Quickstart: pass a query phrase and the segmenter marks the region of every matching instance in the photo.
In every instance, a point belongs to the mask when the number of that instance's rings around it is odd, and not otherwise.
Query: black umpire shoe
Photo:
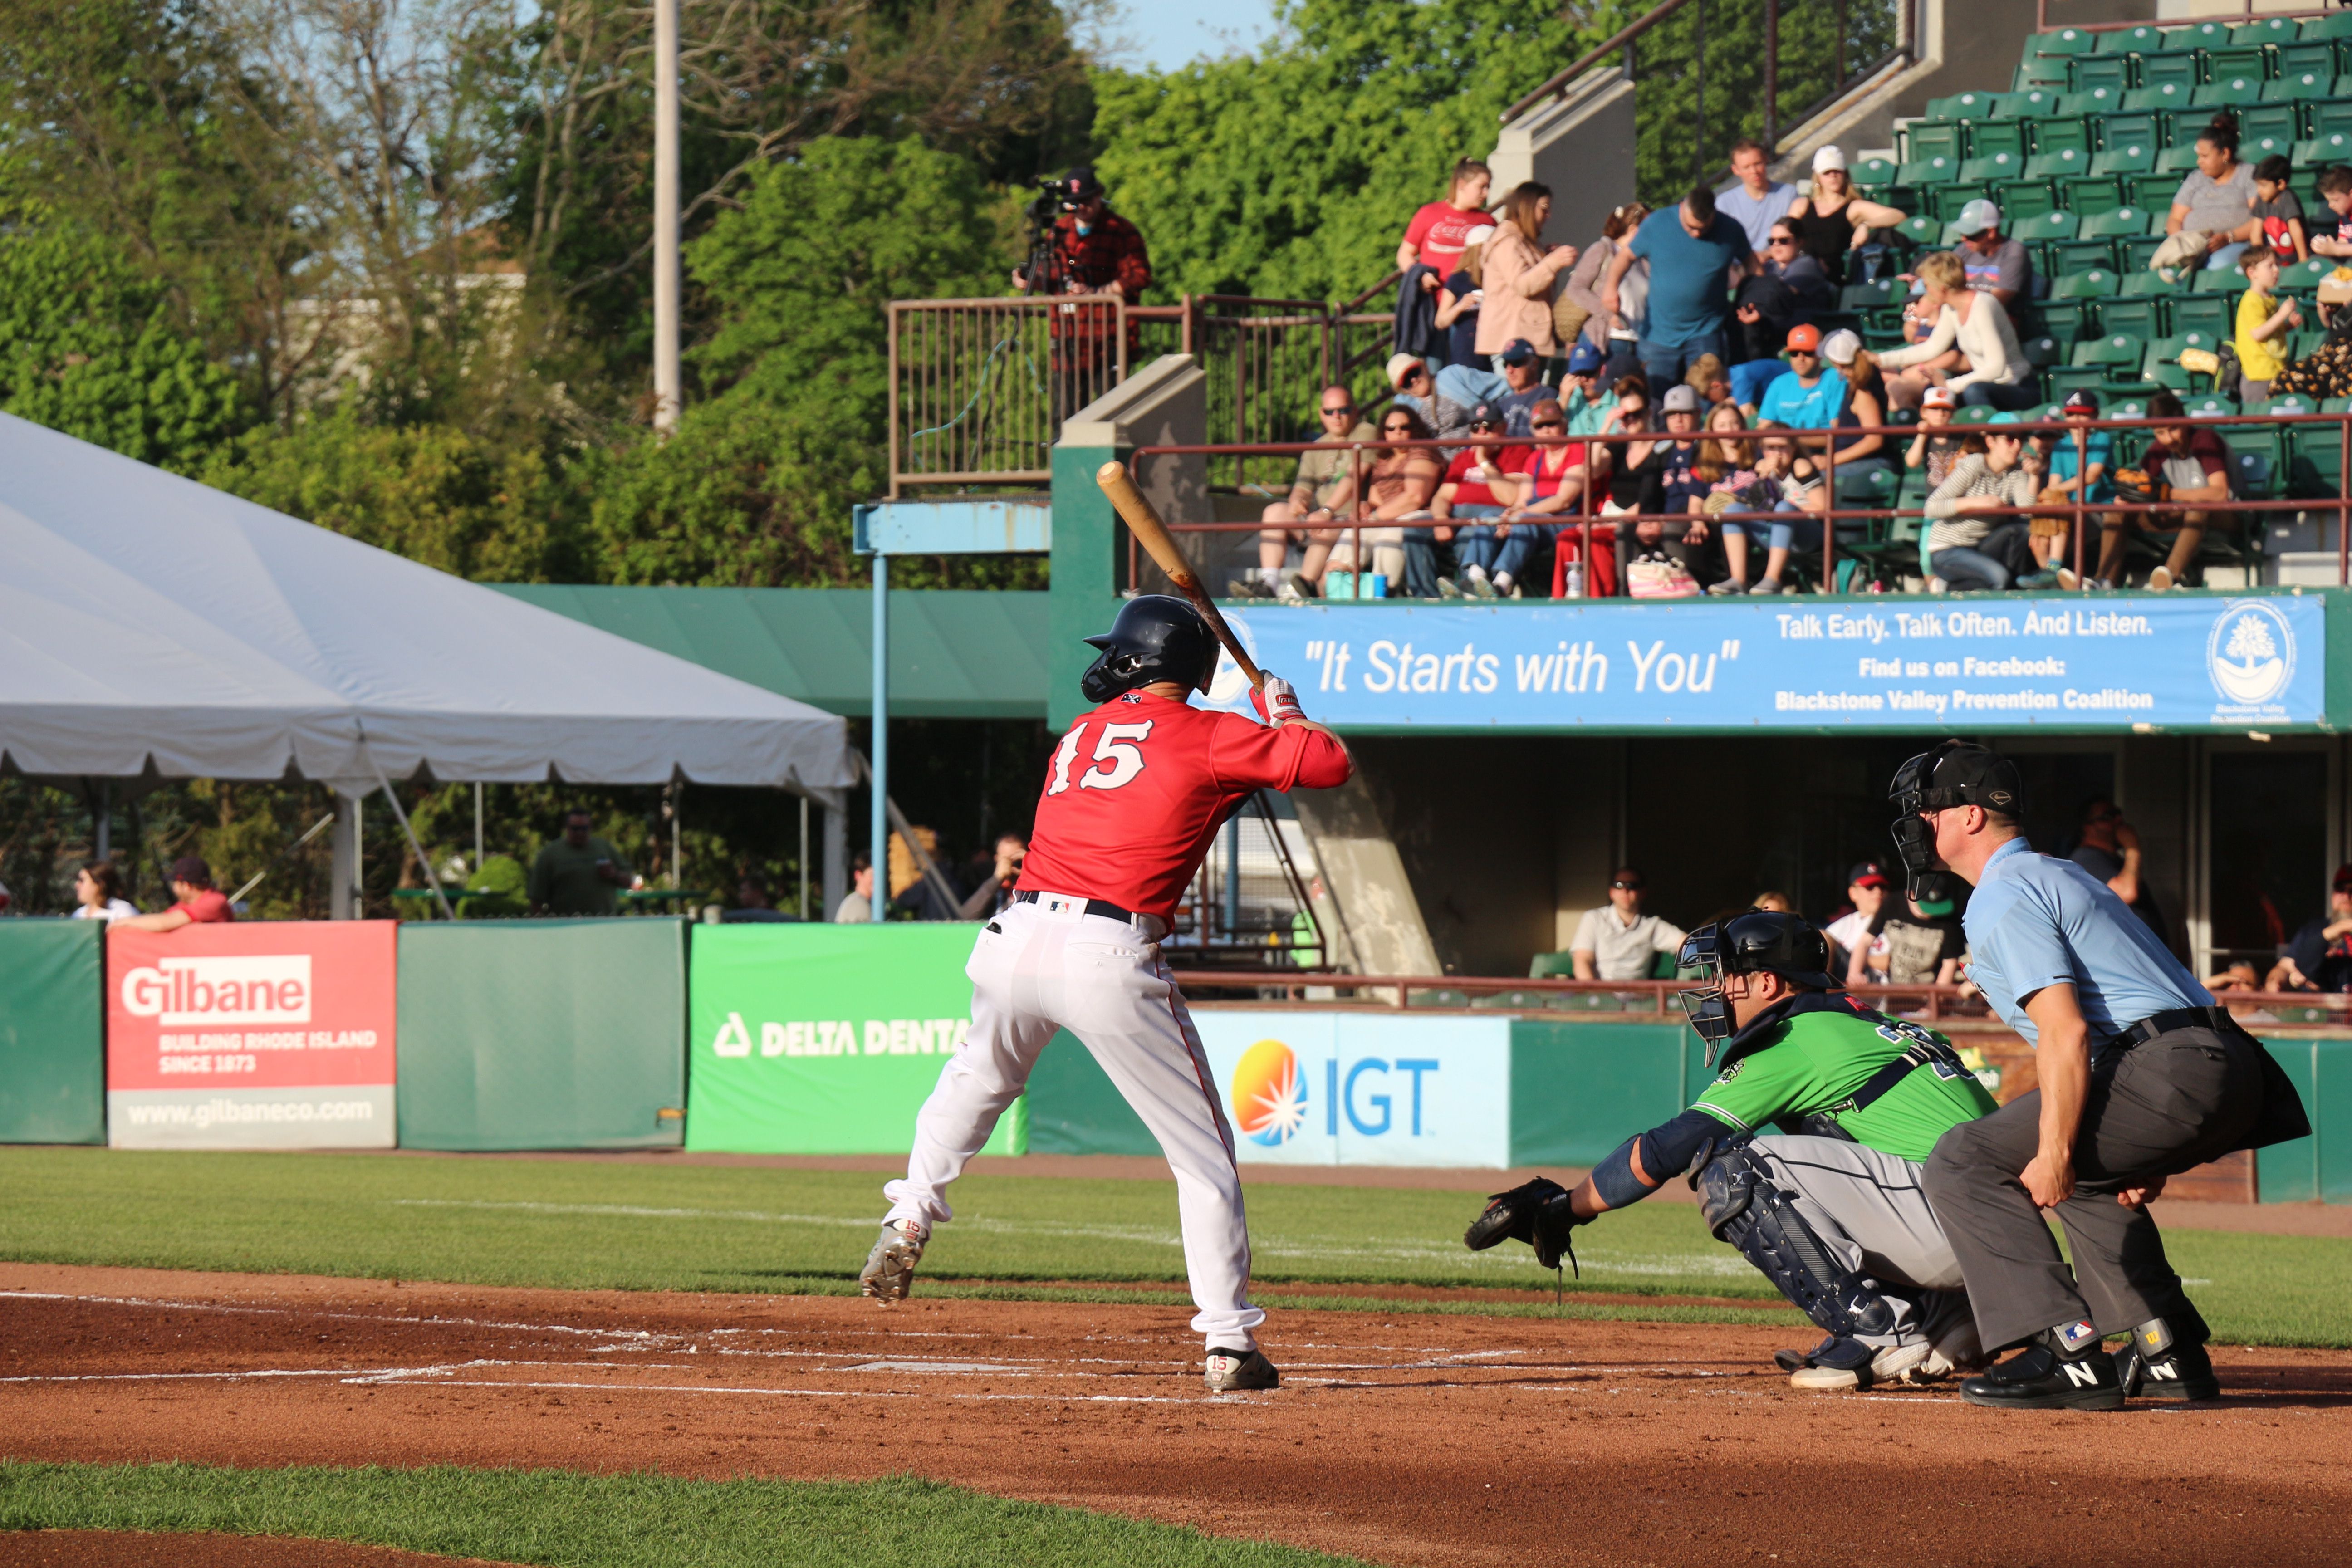
[[[2119,1384],[2127,1396],[2167,1402],[2189,1402],[2218,1399],[2221,1392],[2208,1352],[2202,1344],[2175,1344],[2159,1355],[2147,1356],[2136,1339],[2116,1351],[2113,1357]]]
[[[2126,1398],[2115,1362],[2094,1342],[2084,1355],[2065,1359],[2045,1341],[2038,1341],[2018,1354],[1982,1374],[1963,1380],[1959,1391],[1968,1403],[1994,1408],[2110,1411],[2122,1409]]]

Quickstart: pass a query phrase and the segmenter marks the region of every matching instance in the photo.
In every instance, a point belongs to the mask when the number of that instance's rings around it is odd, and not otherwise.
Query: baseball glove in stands
[[[1538,1177],[1517,1187],[1491,1196],[1487,1206],[1465,1231],[1465,1243],[1472,1250],[1487,1250],[1506,1239],[1515,1239],[1532,1246],[1540,1267],[1557,1270],[1564,1256],[1572,1270],[1577,1266],[1570,1237],[1574,1227],[1590,1221],[1578,1218],[1571,1209],[1569,1190],[1547,1178]]]

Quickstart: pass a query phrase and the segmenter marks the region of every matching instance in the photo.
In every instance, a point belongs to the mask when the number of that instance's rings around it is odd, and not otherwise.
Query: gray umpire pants
[[[1753,1139],[1750,1151],[1769,1163],[1769,1180],[1789,1196],[1820,1238],[1847,1268],[1878,1281],[1896,1317],[1892,1333],[1857,1336],[1863,1342],[1884,1348],[1921,1342],[1939,1343],[1969,1320],[1960,1267],[1923,1189],[1922,1165],[1852,1142],[1821,1137],[1767,1135]]]
[[[2262,1047],[2209,1028],[2175,1030],[2095,1064],[2074,1152],[2075,1189],[2057,1208],[2076,1263],[2071,1274],[2044,1217],[2019,1177],[2039,1149],[2040,1090],[2021,1096],[1988,1117],[1954,1127],[1942,1137],[1926,1166],[1926,1188],[1959,1261],[1984,1347],[1998,1351],[2056,1326],[2087,1319],[2104,1334],[2191,1310],[2149,1214],[2117,1204],[2116,1194],[2183,1171],[2247,1145],[2265,1092],[2259,1065],[2247,1053]]]

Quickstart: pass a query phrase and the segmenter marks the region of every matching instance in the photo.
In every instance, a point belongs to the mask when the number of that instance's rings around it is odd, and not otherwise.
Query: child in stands
[[[1937,385],[1924,392],[1919,413],[1920,429],[1905,456],[1906,468],[1925,468],[1927,483],[1931,490],[1944,483],[1961,451],[1961,439],[1950,432],[1957,400],[1948,389]]]
[[[2270,154],[2257,163],[2254,174],[2256,201],[2252,210],[2255,242],[2271,249],[2283,264],[2308,259],[2310,253],[2304,225],[2304,208],[2290,188],[2291,164],[2286,155]]]
[[[2239,257],[2248,285],[2237,307],[2234,345],[2242,369],[2241,399],[2268,398],[2273,382],[2285,367],[2284,334],[2304,322],[2294,300],[2279,300],[2273,295],[2281,273],[2278,255],[2268,247],[2251,247]]]
[[[2335,258],[2352,258],[2352,167],[2337,164],[2323,170],[2316,185],[2330,216],[2320,221],[2309,247],[2320,256]]]

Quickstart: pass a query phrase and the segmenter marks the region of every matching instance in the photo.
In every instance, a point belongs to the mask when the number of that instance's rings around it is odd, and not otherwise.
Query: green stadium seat
[[[2352,13],[2338,11],[2321,18],[2306,19],[2299,34],[2300,40],[2305,41],[2321,38],[2333,39],[2352,39]]]
[[[2188,105],[2158,111],[2159,137],[2167,149],[2187,149],[2192,153],[2197,141],[2219,110],[2196,107],[2193,102]]]
[[[1996,109],[1996,119],[2007,121],[2040,121],[2057,111],[2058,103],[2063,93],[2063,86],[2057,88],[2040,87],[2002,94]]]
[[[2059,113],[2063,116],[2099,118],[2121,112],[2125,89],[2106,87],[2068,92],[2059,100]]]
[[[1892,279],[1880,279],[1870,281],[1848,284],[1840,291],[1839,307],[1843,311],[1863,311],[1891,307],[1899,303],[1906,286]]]
[[[2120,296],[2104,301],[2101,310],[2102,331],[2106,334],[2136,338],[2145,342],[2155,341],[2163,335],[2164,301],[2159,298],[2141,296]]]
[[[1930,100],[1927,110],[1930,119],[1973,121],[1993,118],[2004,95],[1987,91],[1969,91],[1941,99]]]
[[[2126,182],[2126,195],[2130,205],[2150,211],[2168,214],[2184,177],[2179,173],[2164,171],[2130,176]]]
[[[2242,139],[2239,157],[2242,162],[2257,164],[2264,158],[2274,154],[2291,158],[2297,138],[2296,128],[2300,120],[2300,105],[2270,105],[2250,109],[2241,117]],[[2265,113],[2270,119],[2272,126],[2258,134],[2245,123],[2253,114]],[[2280,122],[2287,125],[2287,134],[2279,134],[2275,128]]]
[[[2097,141],[2095,118],[2088,114],[2067,114],[2061,110],[2035,119],[2033,129],[2034,151],[2043,153],[2070,150],[2080,152],[2087,157],[2096,151]]]
[[[2149,213],[2146,208],[2126,205],[2082,220],[2077,232],[2083,238],[2132,237],[2144,234],[2148,227]]]
[[[2243,293],[2246,286],[2243,275],[2234,265],[2220,268],[2201,268],[2190,275],[2191,293],[2201,295],[2215,294],[2227,296],[2233,300]]]
[[[2342,413],[2352,412],[2352,395],[2347,397],[2331,398],[2321,400],[2319,411],[2323,413]]]
[[[2155,254],[2162,246],[2164,236],[2144,236],[2137,237],[2120,239],[2116,242],[2117,269],[2126,282],[2144,276],[2153,278],[2160,283],[2164,279],[2149,271]]]
[[[2294,79],[2308,73],[2331,79],[2340,70],[2337,44],[2326,39],[2306,39],[2280,49],[2275,57],[2281,79]]]
[[[2007,225],[2011,236],[2030,246],[2047,241],[2074,238],[2076,233],[2078,219],[2076,215],[2069,211],[2060,210],[2036,216]]]
[[[2070,348],[2073,343],[2097,331],[2096,304],[2089,300],[2053,300],[2042,301],[2038,308],[2042,331]]]
[[[2005,225],[2011,226],[2060,209],[2061,204],[2053,182],[2024,180],[1996,184],[1991,195],[2002,212]]]
[[[2311,138],[2319,139],[2352,132],[2352,76],[2338,75],[2327,97],[2306,102]],[[2303,148],[2297,147],[2297,163],[2303,163]]]
[[[2277,417],[2298,415],[2310,415],[2323,412],[2317,401],[2300,394],[2286,394],[2272,398],[2246,401],[2243,411],[2249,414],[2261,414]]]
[[[2263,79],[2258,76],[2237,74],[2208,83],[2196,89],[2191,100],[2192,106],[2200,109],[2239,108],[2261,102]]]
[[[2154,165],[2157,172],[2168,173],[2183,179],[2197,168],[2197,156],[2194,140],[2179,145],[2168,145],[2159,149]]]
[[[2331,92],[2336,73],[2331,60],[2326,66],[2287,72],[2265,84],[2262,100],[2266,103],[2295,103],[2305,100],[2326,97]]]
[[[2190,26],[2168,30],[2164,47],[2170,51],[2204,51],[2226,46],[2233,23],[2209,19]]]
[[[2236,415],[2238,410],[2235,401],[2218,393],[2206,393],[2183,399],[2184,414],[2190,418],[2228,417]]]
[[[2110,238],[2101,237],[2053,242],[2043,247],[2048,259],[2045,274],[2055,280],[2074,273],[2095,268],[2116,269],[2114,241]]]
[[[2053,335],[2042,334],[2021,334],[2021,350],[2026,359],[2038,369],[2050,367],[2062,362],[2069,352]]]
[[[1969,128],[1969,151],[1971,159],[1985,158],[2002,153],[2014,154],[2021,171],[2030,150],[2030,121],[2021,119],[2003,119],[1972,122]]]
[[[2315,170],[2352,160],[2352,129],[2321,132],[2297,145],[2293,155],[2294,162],[2298,168]]]
[[[1957,425],[1972,426],[1989,423],[1998,411],[1988,405],[1964,405],[1954,411],[1953,423]]]
[[[2158,115],[2152,111],[2125,111],[2119,107],[2099,117],[2100,142],[2102,148],[2141,143],[2160,149],[2162,127]]]
[[[1857,190],[1874,190],[1898,184],[1899,164],[1885,158],[1874,157],[1858,161],[1849,171],[1850,181]]]
[[[1956,182],[1960,176],[1961,160],[1955,154],[1937,153],[1900,165],[1899,183],[1919,190]]]
[[[2035,55],[2077,55],[2093,53],[2096,47],[2098,35],[2084,28],[2067,27],[2031,35],[2026,40],[2023,52],[2029,58]]]
[[[2054,151],[2037,153],[2028,160],[2024,171],[2025,177],[2032,179],[2057,179],[2084,177],[2091,174],[2095,155],[2072,147]]]
[[[2231,29],[2230,40],[2232,45],[2257,45],[2277,47],[2294,43],[2299,38],[2301,24],[2292,17],[2271,17],[2260,21],[2237,25]]]
[[[2143,268],[2122,270],[2119,297],[2126,299],[2152,299],[2167,302],[2177,290],[2177,286],[2161,276]]]
[[[1931,216],[1921,212],[1907,218],[1894,230],[1906,243],[1915,247],[1926,247],[1935,244],[1940,233],[1940,224]]]
[[[1931,212],[1941,225],[1954,222],[1969,203],[1979,198],[1989,198],[1992,193],[1990,182],[1954,182],[1928,188],[1921,192],[1921,205]]]
[[[2119,142],[2111,139],[2106,146],[2094,156],[2088,172],[2099,175],[2146,173],[2154,169],[2158,150],[2151,140],[2134,140]]]
[[[1964,153],[1966,127],[1958,122],[1921,121],[1913,122],[1901,130],[1901,143],[1906,165],[1937,158],[1945,160],[1956,169]],[[1919,183],[1906,179],[1906,183]]]
[[[2152,23],[2127,28],[2104,32],[2098,36],[2097,52],[2104,54],[2149,53],[2165,47],[2162,30]]]
[[[2054,279],[2051,298],[2061,300],[2099,300],[2115,295],[2117,288],[2116,275],[2109,268],[2094,268],[2070,272]]]
[[[2273,496],[2278,475],[2285,468],[2285,449],[2280,426],[2231,426],[2218,432],[2230,450],[2233,496],[2247,500],[2267,500]]]
[[[2165,385],[2179,392],[2189,392],[2197,389],[2199,378],[2178,363],[2181,353],[2190,349],[2213,350],[2217,341],[2211,334],[2192,331],[2160,339],[2149,343],[2141,366],[2144,379]],[[2210,390],[2210,381],[2209,376],[2205,382]]]
[[[2344,263],[2339,259],[2315,257],[2305,261],[2286,264],[2282,268],[2280,288],[2285,291],[2302,294],[2315,291],[2322,280]]]
[[[2301,498],[2323,498],[2337,496],[2343,479],[2341,438],[2338,430],[2319,425],[2298,425],[2285,428],[2288,494]]]
[[[2126,204],[2126,196],[2121,181],[2114,176],[2080,176],[2055,183],[2060,195],[2060,205],[2079,216],[2086,216],[2113,210]]]
[[[2205,50],[2204,80],[2210,84],[2228,82],[2233,79],[2243,78],[2258,83],[2270,79],[2272,54],[2266,46],[2232,43]]]
[[[2203,333],[2210,341],[2218,342],[2232,333],[2232,300],[2215,294],[2175,293],[2168,300],[2171,329],[2175,334]]]
[[[2202,63],[2196,52],[2168,53],[2142,56],[2138,61],[2139,88],[2126,97],[2126,108],[2167,109],[2188,103],[2203,79]]]
[[[1971,183],[2016,180],[2024,176],[2026,158],[2022,153],[2001,152],[1989,155],[1969,157],[1962,164],[1960,180]]]
[[[2068,363],[2074,368],[2091,366],[2110,369],[2126,368],[2137,370],[2147,353],[2142,339],[2126,333],[2104,331],[2101,336],[2074,343]]]
[[[2113,419],[2133,419],[2147,416],[2147,405],[2144,400],[2136,396],[2109,401],[2103,409],[2104,416]],[[2127,433],[2116,433],[2119,445]]]
[[[2054,399],[2061,400],[2077,391],[2103,392],[2107,383],[2106,372],[2099,367],[2054,366],[2042,373],[2044,388]]]
[[[2090,92],[2102,88],[2111,89],[2119,94],[2134,87],[2134,62],[2131,57],[2119,55],[2075,57],[2068,61],[2067,77],[2070,91],[2076,93]]]
[[[2036,57],[2031,60],[2021,64],[2013,70],[2011,92],[2018,93],[2039,89],[2062,93],[2068,90],[2069,83],[2065,67],[2065,57]]]

